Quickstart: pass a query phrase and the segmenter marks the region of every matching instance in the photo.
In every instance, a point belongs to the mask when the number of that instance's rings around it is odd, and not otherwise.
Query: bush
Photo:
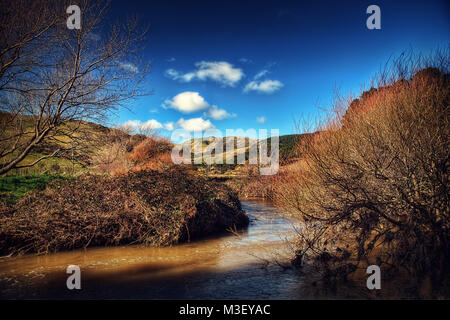
[[[447,54],[443,59],[437,59],[437,66],[424,69],[418,72],[412,72],[417,63],[409,69],[413,76],[407,77],[405,72],[401,72],[402,76],[380,86],[353,103],[344,117],[339,116],[322,132],[301,145],[303,158],[278,186],[277,203],[300,217],[305,223],[300,238],[296,262],[302,264],[308,256],[327,270],[327,275],[342,272],[344,277],[361,265],[376,264],[388,269],[404,271],[412,278],[417,280],[428,279],[436,288],[441,286],[448,277],[447,273],[450,268],[450,252],[449,237],[450,233],[448,175],[449,159],[449,123],[450,85]],[[408,70],[407,65],[399,64],[402,71]]]
[[[229,228],[247,226],[248,218],[242,210],[236,195],[223,185],[188,174],[180,168],[173,167],[163,172],[151,171],[140,171],[111,177],[88,175],[82,176],[75,180],[57,180],[50,183],[44,191],[34,193],[18,202],[12,210],[0,212],[0,253],[4,255],[31,252],[44,253],[93,246],[108,246],[128,244],[140,244],[158,246],[174,244],[215,232],[224,231]]]
[[[169,166],[172,162],[171,155],[171,151],[174,145],[167,139],[155,136],[151,136],[144,140],[136,146],[127,155],[127,159],[132,162],[133,165],[132,170],[135,171],[150,169],[155,170],[160,168]]]
[[[90,157],[91,164],[100,174],[115,174],[126,173],[132,165],[127,158],[127,153],[133,149],[138,144],[145,139],[145,136],[139,135],[131,135],[131,132],[127,132],[126,128],[104,128],[98,137],[93,136],[93,141],[91,142],[94,147],[94,151]]]
[[[278,175],[263,175],[247,176],[235,177],[226,181],[225,184],[233,190],[242,198],[257,198],[272,199],[276,184],[279,178],[284,172],[279,172]]]

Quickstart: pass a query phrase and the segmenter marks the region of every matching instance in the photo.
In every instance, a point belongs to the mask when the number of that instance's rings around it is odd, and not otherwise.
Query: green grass
[[[43,175],[12,176],[0,177],[0,201],[7,203],[14,203],[29,193],[34,190],[43,190],[48,183],[55,179],[67,179],[68,176],[43,174]]]
[[[73,134],[79,138],[86,133],[87,136],[79,140],[82,141],[81,151],[75,153],[74,159],[71,158],[70,152],[58,157],[51,157],[43,160],[31,167],[16,168],[9,171],[4,175],[9,176],[24,176],[47,175],[79,175],[91,171],[90,162],[91,156],[95,154],[99,148],[103,147],[109,133],[109,129],[99,124],[83,121],[81,127],[81,131]],[[29,165],[42,157],[47,155],[58,148],[65,149],[70,149],[72,140],[68,137],[64,135],[56,136],[57,142],[53,141],[45,140],[32,149],[30,153],[19,164],[19,166]],[[34,121],[32,117],[28,116],[21,116],[23,120],[23,130],[34,132]],[[7,163],[16,157],[21,150],[16,151],[0,159],[0,165]],[[15,127],[12,125],[3,132],[1,132],[3,140],[7,137],[15,134]],[[76,120],[62,126],[60,130],[70,130],[79,125]],[[8,124],[9,117],[8,113],[0,111],[0,124]],[[31,137],[32,133],[23,137],[24,140]],[[2,144],[3,148],[8,146]]]

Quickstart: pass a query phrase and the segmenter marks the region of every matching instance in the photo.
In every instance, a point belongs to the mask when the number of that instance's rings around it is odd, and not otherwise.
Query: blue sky
[[[129,103],[129,110],[122,110],[114,120],[117,123],[145,123],[159,129],[160,133],[169,136],[173,128],[205,128],[213,126],[218,129],[276,128],[283,134],[296,133],[293,119],[314,117],[322,113],[316,106],[329,107],[336,87],[344,93],[359,93],[361,88],[390,59],[409,49],[425,53],[438,47],[448,47],[450,38],[450,6],[448,1],[322,1],[163,1],[112,1],[111,18],[120,18],[136,12],[150,28],[144,58],[153,64],[146,85],[153,90],[153,94]],[[381,8],[381,30],[368,30],[366,26],[366,8],[373,3]]]

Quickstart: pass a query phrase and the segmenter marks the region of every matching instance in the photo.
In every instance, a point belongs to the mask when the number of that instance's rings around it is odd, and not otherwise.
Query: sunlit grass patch
[[[29,193],[34,190],[43,190],[48,183],[55,179],[67,179],[67,177],[60,175],[54,175],[45,174],[41,175],[13,176],[0,177],[0,201],[7,203],[13,203],[15,202]]]

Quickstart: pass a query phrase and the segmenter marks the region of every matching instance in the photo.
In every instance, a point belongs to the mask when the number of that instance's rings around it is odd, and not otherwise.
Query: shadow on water
[[[193,270],[181,272],[165,273],[156,276],[157,271],[153,266],[136,268],[131,272],[127,270],[116,270],[99,274],[91,274],[87,271],[82,274],[82,290],[68,290],[65,286],[66,276],[63,271],[49,275],[46,281],[37,282],[18,293],[13,291],[14,296],[6,295],[2,298],[49,299],[293,299],[301,297],[295,293],[299,283],[295,280],[298,276],[294,270],[285,271],[275,267],[262,268],[258,265],[248,266],[226,271],[216,272],[209,270]],[[169,271],[170,266],[163,271]]]

